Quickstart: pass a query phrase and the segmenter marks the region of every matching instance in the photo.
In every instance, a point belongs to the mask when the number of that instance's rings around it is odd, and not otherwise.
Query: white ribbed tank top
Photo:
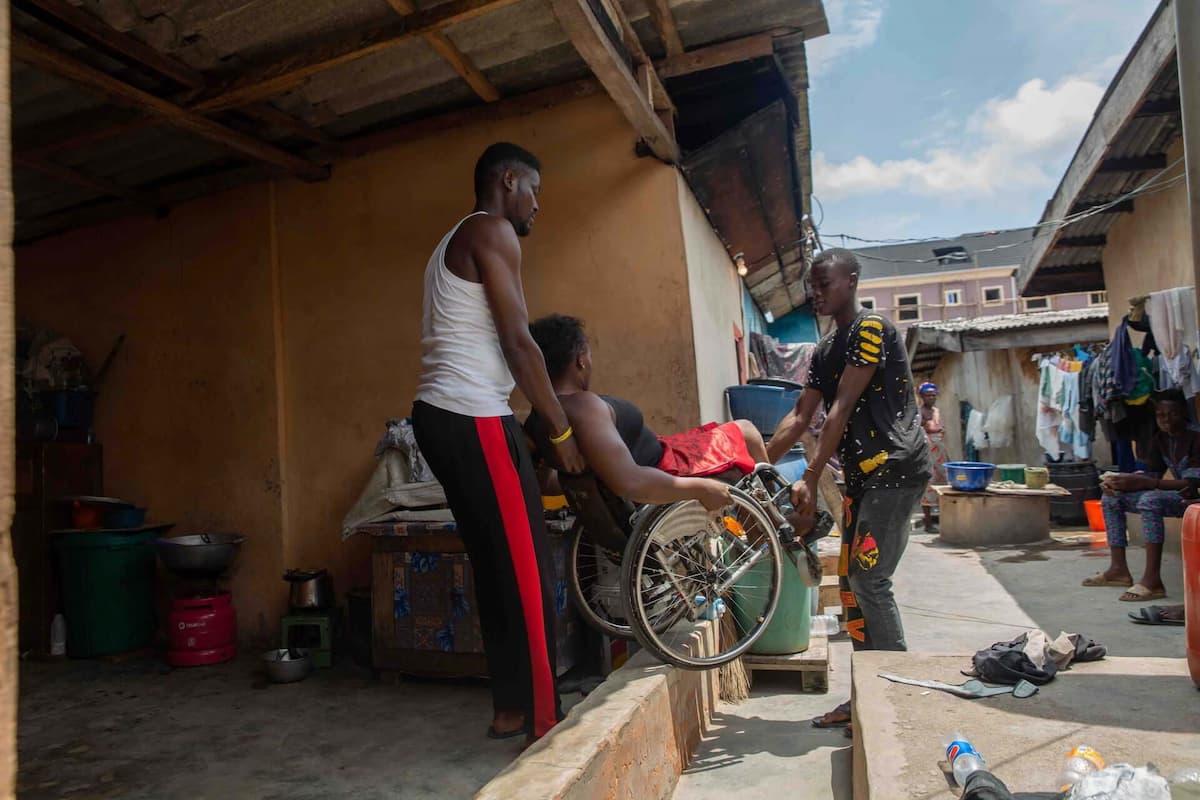
[[[445,252],[453,236],[468,218],[487,212],[475,212],[457,223],[443,238],[431,256],[425,272],[422,325],[422,371],[416,399],[447,411],[475,417],[494,417],[512,415],[508,401],[515,384],[502,352],[493,317],[482,284],[465,280],[452,273],[445,264]]]

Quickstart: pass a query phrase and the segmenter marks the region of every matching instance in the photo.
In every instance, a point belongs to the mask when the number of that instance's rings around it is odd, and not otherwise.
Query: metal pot
[[[303,680],[310,672],[312,668],[312,661],[308,650],[291,650],[284,648],[266,652],[262,658],[264,668],[270,680],[276,683],[289,683]]]
[[[335,602],[335,598],[332,578],[325,569],[309,570],[292,569],[288,571],[283,578],[289,583],[289,606],[294,609],[310,609],[314,610],[331,608]]]
[[[245,538],[239,534],[227,533],[202,534],[158,539],[155,543],[160,558],[168,570],[180,576],[196,578],[217,578],[229,568]]]

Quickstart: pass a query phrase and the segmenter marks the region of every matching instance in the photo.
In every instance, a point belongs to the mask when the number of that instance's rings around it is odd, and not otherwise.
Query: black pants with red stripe
[[[495,711],[524,711],[527,732],[541,737],[563,717],[555,682],[555,605],[549,544],[535,470],[520,425],[513,416],[480,418],[461,415],[418,401],[413,408],[414,433],[421,451],[444,489],[473,569],[478,611],[491,679]]]

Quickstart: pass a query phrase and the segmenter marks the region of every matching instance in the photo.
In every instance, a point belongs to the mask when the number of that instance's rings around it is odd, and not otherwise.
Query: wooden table
[[[1050,528],[1049,504],[1051,497],[1069,496],[1069,491],[1051,483],[1045,489],[1030,489],[1019,485],[1007,486],[992,483],[987,490],[975,492],[962,491],[949,486],[934,486],[940,498],[940,539],[949,544],[972,546],[1008,545],[1033,543],[1049,538]]]

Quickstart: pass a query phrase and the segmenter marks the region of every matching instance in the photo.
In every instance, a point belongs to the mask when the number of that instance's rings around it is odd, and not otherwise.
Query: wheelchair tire
[[[574,528],[570,545],[567,583],[572,600],[584,621],[595,630],[610,637],[628,640],[636,639],[634,633],[628,622],[627,604],[625,600],[620,566],[621,554],[598,545],[588,537],[582,525],[577,524]]]
[[[729,662],[746,652],[766,629],[778,605],[785,557],[776,529],[760,505],[746,492],[732,487],[733,504],[724,510],[718,522],[696,501],[678,502],[640,521],[628,543],[622,561],[622,583],[630,624],[639,643],[661,660],[687,670],[707,670]],[[736,641],[727,641],[729,627],[717,622],[717,651],[709,656],[696,653],[696,608],[695,597],[721,598],[725,605],[724,614],[734,615]],[[732,576],[741,568],[743,577],[731,582]]]

